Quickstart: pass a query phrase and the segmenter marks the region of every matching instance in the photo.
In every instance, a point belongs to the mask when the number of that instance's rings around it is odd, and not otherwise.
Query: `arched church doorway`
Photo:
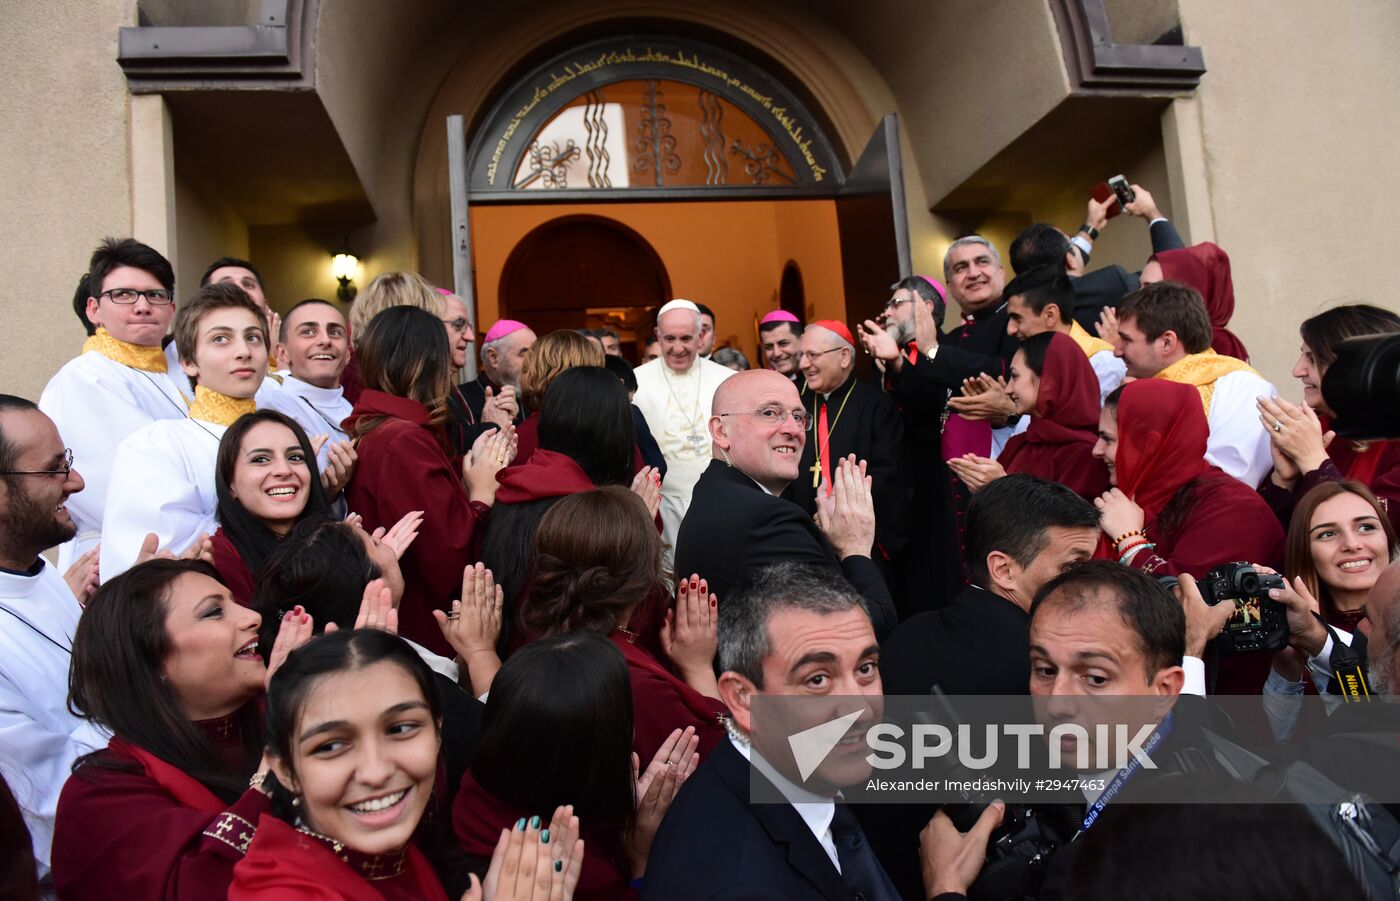
[[[607,326],[617,330],[628,344],[636,330],[647,327],[651,311],[670,298],[671,284],[661,257],[642,235],[618,221],[601,215],[567,215],[539,225],[519,240],[505,262],[500,279],[499,300],[501,317],[526,321],[539,333],[557,329]]]
[[[708,305],[716,314],[717,346],[732,345],[757,360],[757,321],[776,306],[792,307],[801,318],[865,318],[877,314],[889,282],[909,269],[896,124],[887,116],[855,166],[849,167],[798,95],[742,53],[675,36],[628,34],[593,40],[551,57],[505,88],[452,165],[465,170],[459,206],[466,209],[477,316],[484,325],[504,315],[525,320],[538,332],[560,327],[611,325],[633,342],[652,327],[651,313],[669,297],[684,297]]]

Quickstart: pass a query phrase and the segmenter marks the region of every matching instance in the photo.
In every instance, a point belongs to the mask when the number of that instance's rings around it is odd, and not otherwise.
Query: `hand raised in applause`
[[[991,482],[1006,475],[1004,468],[997,460],[969,453],[961,457],[956,457],[948,460],[947,465],[968,488],[970,492],[975,493]]]
[[[998,427],[1017,411],[1007,391],[1007,384],[1004,378],[994,378],[986,373],[964,380],[961,395],[948,398],[948,406],[966,419],[985,420]]]
[[[693,726],[684,730],[676,729],[661,746],[644,772],[639,773],[639,757],[632,754],[633,775],[635,786],[636,812],[632,829],[625,842],[627,856],[632,866],[632,878],[641,878],[645,873],[646,860],[654,837],[679,788],[699,765],[698,745],[700,740]]]
[[[489,505],[493,504],[498,486],[497,475],[499,471],[509,465],[515,456],[517,439],[514,426],[508,426],[483,432],[475,441],[469,452],[463,459],[463,477],[470,499]]]
[[[1101,311],[1098,319],[1095,324],[1095,329],[1100,339],[1116,348],[1120,340],[1116,308],[1109,306],[1104,306]]]
[[[424,518],[424,511],[411,511],[403,516],[392,528],[386,530],[382,527],[375,530],[372,536],[394,550],[397,558],[401,560],[407,550],[417,537]]]
[[[354,441],[346,440],[331,443],[327,452],[326,462],[320,473],[321,483],[328,500],[333,501],[337,499],[352,477],[358,457]],[[319,455],[322,448],[330,438],[326,435],[318,435],[312,442],[314,454]]]
[[[473,693],[478,696],[487,692],[501,664],[496,648],[502,625],[504,597],[503,589],[495,583],[492,571],[479,562],[464,568],[460,601],[454,601],[450,613],[434,609],[433,616],[444,638],[458,654],[466,668],[464,675],[468,678]]]
[[[517,395],[513,386],[503,386],[498,393],[489,385],[485,390],[485,400],[481,418],[483,422],[491,422],[503,428],[513,425],[519,410]]]
[[[660,509],[662,476],[656,467],[647,466],[642,468],[635,476],[631,484],[631,491],[640,497],[646,505],[649,514],[653,519]]]
[[[866,461],[859,461],[854,454],[840,460],[833,474],[830,495],[826,489],[826,483],[817,491],[817,525],[836,550],[840,560],[852,556],[869,556],[874,542],[876,523],[870,477],[866,475]]]
[[[391,591],[384,579],[374,579],[367,584],[362,595],[362,601],[352,629],[375,629],[398,635],[398,611]],[[339,630],[338,624],[329,621],[324,627],[324,632],[329,633]]]
[[[572,898],[580,876],[584,853],[584,842],[579,836],[579,820],[570,805],[558,808],[546,828],[540,830],[538,818],[533,817],[515,827],[502,830],[483,884],[472,874],[461,901],[568,901]]]
[[[99,584],[99,564],[100,546],[95,546],[79,557],[65,572],[64,580],[81,606],[86,606]]]
[[[278,631],[266,662],[266,670],[265,687],[269,685],[274,673],[285,661],[290,653],[311,639],[314,634],[314,621],[301,605],[297,605],[291,610],[286,612],[280,621]]]
[[[872,320],[865,320],[857,325],[858,338],[864,348],[878,363],[883,362],[893,367],[896,372],[902,367],[903,358],[895,339],[878,323]]]
[[[713,666],[717,647],[717,630],[718,622],[717,597],[709,591],[708,582],[693,573],[688,580],[682,580],[678,586],[674,608],[668,611],[660,633],[663,650],[674,665],[684,681],[706,697],[719,698],[718,688]]]

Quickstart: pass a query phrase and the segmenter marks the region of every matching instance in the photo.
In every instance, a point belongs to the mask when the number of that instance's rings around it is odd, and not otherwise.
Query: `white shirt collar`
[[[738,752],[766,777],[790,803],[817,839],[824,847],[831,843],[830,829],[835,815],[835,802],[833,798],[821,796],[797,785],[788,779],[768,762],[747,741],[735,741],[731,736],[730,741]]]
[[[335,404],[341,401],[344,395],[344,390],[342,386],[338,385],[332,388],[322,388],[303,381],[291,375],[286,375],[282,387],[289,392],[306,398],[311,401],[326,404]]]

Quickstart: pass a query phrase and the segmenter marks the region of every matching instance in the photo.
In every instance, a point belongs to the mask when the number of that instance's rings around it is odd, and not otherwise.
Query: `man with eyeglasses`
[[[798,363],[807,385],[800,394],[802,406],[809,414],[809,434],[801,458],[799,475],[782,494],[810,515],[816,514],[818,496],[831,493],[832,464],[850,455],[865,461],[871,478],[876,520],[876,545],[872,557],[882,572],[898,607],[903,608],[903,584],[890,577],[902,564],[911,529],[910,476],[904,444],[904,428],[894,402],[874,384],[866,383],[855,376],[856,343],[844,322],[823,319],[808,326],[801,339]]]
[[[675,571],[702,574],[722,604],[733,588],[759,567],[782,562],[818,564],[849,580],[867,601],[877,637],[888,633],[896,623],[895,607],[884,581],[871,557],[876,531],[874,503],[865,462],[848,457],[830,464],[831,493],[818,495],[816,519],[780,495],[805,473],[799,472],[810,416],[791,381],[773,370],[753,370],[734,374],[716,389],[707,425],[714,457],[695,485],[688,510],[680,526],[676,542]]]
[[[90,261],[86,314],[98,331],[84,343],[82,354],[65,364],[51,379],[42,394],[38,406],[53,422],[82,463],[87,489],[70,500],[69,511],[77,532],[59,551],[59,568],[66,569],[95,545],[101,532],[112,463],[117,445],[139,429],[157,420],[186,418],[187,403],[171,374],[171,364],[161,345],[174,316],[174,271],[169,261],[153,248],[129,238],[120,240],[109,238],[96,249]]]
[[[95,587],[96,567],[76,567],[69,582],[41,556],[43,550],[70,539],[78,529],[67,505],[84,491],[84,479],[73,466],[73,451],[66,449],[56,425],[29,400],[0,393],[0,772],[14,793],[31,836],[39,878],[47,885],[54,819],[60,791],[77,757],[105,746],[108,737],[68,710],[66,700],[72,638],[81,612],[81,604]],[[5,848],[6,853],[20,853],[20,848]]]

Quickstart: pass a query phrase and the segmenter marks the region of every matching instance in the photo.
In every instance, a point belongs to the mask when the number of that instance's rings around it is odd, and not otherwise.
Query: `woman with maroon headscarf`
[[[1225,251],[1214,243],[1204,242],[1186,248],[1159,252],[1151,257],[1142,271],[1140,281],[1144,285],[1163,280],[1177,282],[1190,286],[1200,293],[1204,301],[1213,330],[1212,349],[1218,353],[1249,362],[1249,354],[1242,341],[1227,327],[1236,307],[1229,258]]]
[[[1255,491],[1204,460],[1209,429],[1199,394],[1192,386],[1156,379],[1131,381],[1107,397],[1093,454],[1107,464],[1113,488],[1097,500],[1105,539],[1099,553],[1154,575],[1190,574],[1200,578],[1214,567],[1236,560],[1278,568],[1283,555],[1284,534],[1276,517]]]

